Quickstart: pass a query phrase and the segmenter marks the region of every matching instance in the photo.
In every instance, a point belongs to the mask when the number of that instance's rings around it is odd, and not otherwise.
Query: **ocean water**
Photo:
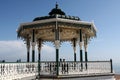
[[[115,73],[116,74],[120,74],[120,64],[115,64],[113,65],[113,69]]]

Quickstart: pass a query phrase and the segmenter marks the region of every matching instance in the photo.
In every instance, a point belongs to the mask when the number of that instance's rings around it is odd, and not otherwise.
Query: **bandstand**
[[[47,79],[51,80],[53,79],[58,80],[58,79],[62,80],[66,79],[73,80],[114,80],[113,74],[112,61],[111,59],[107,61],[88,61],[87,50],[88,44],[92,38],[96,37],[96,28],[93,22],[90,22],[82,21],[79,17],[75,16],[70,16],[68,15],[58,7],[58,4],[56,4],[55,8],[54,8],[50,11],[48,16],[36,17],[32,22],[24,23],[21,24],[17,31],[18,37],[19,38],[25,41],[27,49],[27,62],[25,63],[19,63],[23,65],[23,68],[26,70],[23,70],[25,75],[31,74],[26,78],[28,78],[31,76],[35,76],[30,78],[34,78],[43,80],[47,80]],[[45,43],[46,42],[50,42],[54,43],[55,47],[55,52],[56,58],[55,56],[55,61],[41,61],[41,51],[43,43]],[[73,49],[73,54],[74,58],[73,61],[62,61],[59,57],[59,51],[60,45],[62,42],[66,42],[67,41],[71,43],[72,43]],[[80,49],[79,53],[76,53],[76,46],[79,45],[79,49]],[[35,61],[35,54],[38,54],[38,62]],[[35,47],[38,47],[38,53],[35,52]],[[79,61],[77,61],[76,56],[79,55]],[[16,75],[19,71],[17,69],[16,71]],[[31,59],[30,61],[30,54],[32,54]],[[19,79],[23,79],[21,78],[19,77]],[[82,56],[84,55],[85,57]]]

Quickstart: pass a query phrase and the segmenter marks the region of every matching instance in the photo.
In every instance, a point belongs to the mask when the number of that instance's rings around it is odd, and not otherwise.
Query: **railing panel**
[[[73,74],[100,74],[107,73],[111,73],[111,65],[110,61],[100,61],[102,62],[98,61],[94,62],[96,61],[91,61],[89,62],[85,63],[87,62],[82,62],[83,65],[83,69],[82,70],[81,63],[81,62],[62,62],[59,64],[63,65],[59,67],[59,74],[62,75],[68,74],[66,75]],[[87,69],[86,67],[87,64]]]
[[[65,61],[67,62],[59,62],[59,73],[60,75],[64,75],[68,74],[66,75],[75,74],[98,74],[107,73],[111,73],[111,66],[110,63],[111,65],[110,61],[90,61],[86,63],[87,62],[82,62],[83,66],[83,70],[81,67],[81,62]],[[55,75],[56,73],[56,63],[54,62],[41,62],[41,70],[40,74],[43,75]],[[86,67],[87,64],[87,69]]]
[[[43,75],[55,75],[56,73],[56,63],[54,62],[41,62],[41,69],[40,74]]]
[[[37,74],[37,63],[0,63],[0,80],[7,80],[11,79],[9,80],[16,79],[20,79],[26,77],[32,76]]]
[[[78,74],[79,76],[82,75],[100,74],[107,74],[111,73],[111,62],[109,61],[90,61],[86,63],[87,62],[82,62],[83,66],[83,69],[81,66],[81,62],[65,61],[67,62],[59,62],[59,75],[69,75]],[[25,77],[36,76],[38,75],[38,63],[0,63],[0,80],[7,80],[12,79],[10,80],[15,79],[20,79]],[[48,61],[44,62],[46,61],[40,63],[41,66],[40,67],[40,75],[44,75],[45,77],[45,75],[54,76],[56,75],[56,62],[46,62]]]
[[[102,62],[104,61],[100,62],[101,61],[97,62],[98,61],[94,62],[88,62],[88,73],[96,73],[94,74],[99,73],[111,73],[111,69],[110,62],[108,61]]]

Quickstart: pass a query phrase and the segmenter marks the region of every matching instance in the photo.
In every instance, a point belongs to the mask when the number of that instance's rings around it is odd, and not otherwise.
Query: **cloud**
[[[12,62],[18,60],[16,59],[21,59],[22,61],[26,61],[26,56],[27,58],[26,54],[27,55],[26,51],[27,52],[26,46],[23,41],[15,40],[10,40],[8,41],[0,41],[0,60],[4,60]],[[41,54],[42,59],[45,60],[50,58],[51,60],[54,58],[52,58],[54,51],[54,47],[50,47],[49,45],[43,45],[42,49]],[[36,61],[37,59],[37,55],[38,51],[37,50],[37,46],[36,48],[36,55],[35,53],[36,57]],[[33,51],[30,51],[30,60],[31,58],[31,52]]]
[[[13,61],[19,59],[21,57],[23,58],[21,59],[26,58],[24,56],[26,55],[22,54],[26,52],[24,43],[20,41],[12,40],[14,41],[0,41],[0,60]]]
[[[7,41],[0,41],[0,60],[6,60],[8,63],[8,61],[10,62],[14,62],[19,59],[23,60],[21,61],[26,61],[27,55],[27,51],[26,46],[23,41],[17,40],[9,40]],[[110,60],[108,59],[112,58],[114,63],[118,63],[119,59],[120,61],[119,56],[117,56],[113,54],[107,54],[106,51],[99,49],[101,50],[97,49],[99,50],[91,50],[94,48],[90,49],[89,48],[88,56],[89,60]],[[51,46],[48,42],[46,45],[45,43],[42,47],[41,52],[41,60],[46,61],[55,61],[56,54],[55,53],[55,47],[53,47],[54,45]],[[65,44],[60,47],[59,58],[63,58],[69,61],[73,60],[73,49],[71,45],[67,43],[68,44],[64,43]],[[38,52],[37,47],[36,45],[35,54],[35,58],[37,62],[38,59]],[[79,62],[79,48],[77,45],[77,59]],[[32,57],[31,55],[32,53],[32,48],[30,51],[30,61]],[[102,54],[101,52],[102,50]]]
[[[55,60],[55,48],[50,46],[46,44],[45,46],[44,44],[42,48],[41,51],[42,49],[41,54],[41,59],[45,61],[51,61]]]

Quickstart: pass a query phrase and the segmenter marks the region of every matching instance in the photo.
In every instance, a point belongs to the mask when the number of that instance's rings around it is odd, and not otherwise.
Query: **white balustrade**
[[[111,73],[111,62],[109,61],[88,61],[87,64],[87,70],[86,67],[86,62],[84,62],[82,63],[83,65],[83,69],[81,68],[81,62],[65,61],[67,62],[59,62],[59,75],[71,75],[76,74],[80,76],[80,75],[84,75],[99,74],[107,74]],[[38,74],[38,63],[36,62],[34,63],[0,63],[0,80],[9,80],[20,79],[33,76],[37,76]],[[47,62],[43,61],[45,62],[41,62],[40,75],[49,75],[53,76],[51,75],[56,75],[56,62],[49,62],[45,61]]]
[[[82,63],[83,65],[83,69],[81,69],[81,63],[82,62],[65,61],[67,62],[59,62],[59,73],[60,75],[64,75],[68,74],[66,75],[77,74],[83,74],[81,75],[86,74],[102,74],[111,73],[111,62],[109,61],[91,61],[87,62],[87,70],[86,67],[86,63],[84,62]],[[41,75],[55,75],[56,71],[56,63],[54,62],[41,62],[41,73],[40,71]]]
[[[86,74],[84,75],[89,74],[87,75],[92,74],[106,74],[111,73],[111,65],[110,61],[91,61],[87,62],[87,70],[86,67],[86,63],[84,62],[82,63],[83,65],[83,70],[81,67],[81,63],[80,62],[67,62],[63,63],[63,61],[61,64],[62,66],[61,65],[59,70],[61,71],[59,71],[60,75],[64,75],[68,74],[66,75],[77,74],[82,74],[82,75]]]
[[[27,77],[34,76],[37,74],[37,63],[0,63],[0,80],[7,80],[20,79]]]

